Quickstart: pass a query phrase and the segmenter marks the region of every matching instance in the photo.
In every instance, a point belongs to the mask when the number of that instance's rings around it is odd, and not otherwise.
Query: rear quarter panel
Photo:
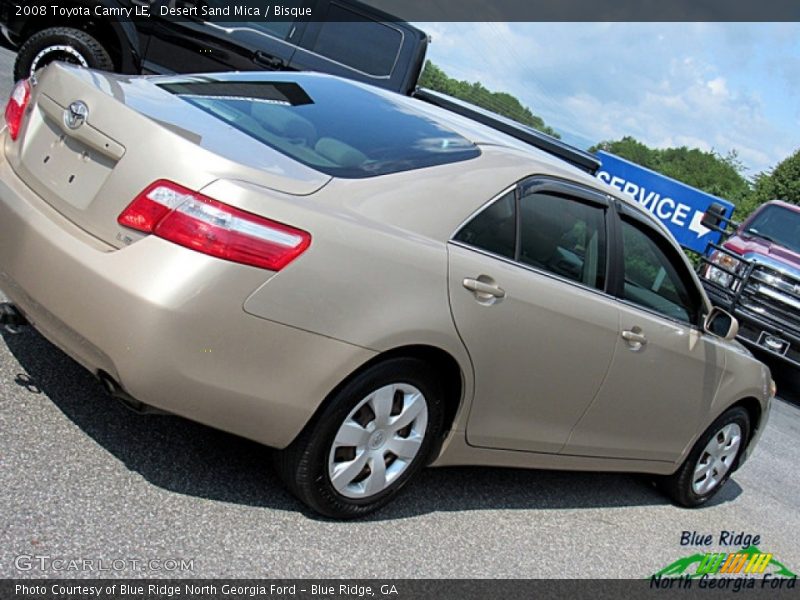
[[[453,325],[448,298],[446,243],[462,221],[498,192],[531,171],[530,161],[508,157],[502,162],[500,154],[491,152],[471,161],[368,179],[352,180],[335,179],[315,195],[272,206],[270,217],[310,231],[313,243],[307,252],[250,296],[245,303],[246,312],[379,351],[409,344],[431,344],[442,348],[468,364],[464,350]],[[210,196],[225,197],[225,181],[203,190]]]
[[[462,432],[473,392],[473,373],[470,357],[455,328],[449,303],[447,243],[463,222],[504,189],[527,176],[545,174],[575,179],[574,168],[532,159],[530,153],[483,145],[481,157],[464,162],[361,180],[334,179],[316,194],[270,206],[270,217],[311,232],[313,242],[306,253],[255,291],[244,304],[244,309],[255,316],[304,329],[377,352],[384,352],[404,346],[427,345],[446,351],[459,363],[464,380],[463,401],[453,429]],[[256,187],[245,191],[241,184],[220,181],[203,190],[210,196],[223,198],[235,192],[247,195],[258,194]],[[236,204],[243,206],[248,202],[237,199]]]

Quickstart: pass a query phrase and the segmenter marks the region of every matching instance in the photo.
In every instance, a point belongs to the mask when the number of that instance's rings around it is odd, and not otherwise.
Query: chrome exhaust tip
[[[97,373],[97,376],[107,393],[113,398],[117,400],[127,408],[132,411],[138,414],[158,414],[165,415],[169,413],[146,404],[136,399],[126,392],[118,382],[108,373],[102,370]]]

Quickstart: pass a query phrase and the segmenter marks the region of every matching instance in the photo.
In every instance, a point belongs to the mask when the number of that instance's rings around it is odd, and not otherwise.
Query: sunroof
[[[257,75],[265,79],[255,81],[253,74],[229,75],[224,79],[187,80],[158,84],[164,89],[265,144],[308,166],[333,176],[347,178],[362,178],[468,160],[481,154],[475,144],[430,118],[413,110],[406,102],[339,79],[298,74],[290,76]]]

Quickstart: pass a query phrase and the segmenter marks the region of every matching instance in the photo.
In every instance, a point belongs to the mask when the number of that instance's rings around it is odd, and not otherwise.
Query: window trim
[[[256,29],[255,27],[243,27],[239,26],[235,27],[226,27],[216,22],[215,22],[205,20],[201,21],[204,25],[224,31],[227,34],[234,34],[238,32],[251,32],[256,35],[266,37],[276,41],[285,43],[294,48],[297,46],[291,40],[292,36],[296,34],[297,25],[293,21],[289,33],[286,38],[281,38],[276,35],[265,30]]]
[[[501,261],[505,263],[600,295],[609,299],[620,300],[611,291],[610,284],[614,271],[612,264],[616,254],[614,247],[616,241],[615,228],[615,217],[611,215],[613,199],[601,191],[552,177],[534,175],[523,179],[505,188],[479,207],[460,223],[450,237],[448,243]],[[560,196],[565,196],[573,201],[594,206],[603,210],[603,217],[605,232],[606,271],[604,285],[602,289],[564,277],[552,272],[517,260],[520,249],[521,229],[520,206],[523,190],[527,183],[529,187],[525,190],[525,194],[550,192]],[[462,229],[480,214],[512,191],[514,192],[516,229],[515,234],[515,258],[509,258],[456,239]]]
[[[214,21],[198,18],[197,21],[203,24],[225,32],[233,37],[234,44],[241,49],[247,47],[235,33],[248,31],[253,33],[287,45],[291,47],[291,51],[287,62],[291,62],[291,56],[298,47],[299,42],[307,27],[308,22],[303,20],[296,19],[290,22],[292,25],[288,34],[285,38],[281,38],[274,34],[264,29],[257,29],[254,27],[241,26],[235,27],[227,27],[219,23],[225,23],[225,21]],[[303,8],[313,7],[307,2],[303,2]]]
[[[508,186],[482,204],[460,222],[451,235],[448,241],[456,241],[455,238],[466,225],[475,217],[511,191],[515,191],[515,199],[521,198],[520,188],[528,182],[532,185],[542,185],[542,191],[554,190],[566,195],[575,196],[606,208],[610,208],[613,202],[611,197],[597,190],[552,177],[537,175],[533,175],[522,179]]]

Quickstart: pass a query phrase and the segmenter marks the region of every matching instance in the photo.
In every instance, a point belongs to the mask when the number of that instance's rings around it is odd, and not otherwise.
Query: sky
[[[650,146],[659,148],[685,146],[725,153],[736,149],[749,177],[772,167],[800,148],[800,23],[441,23],[418,23],[433,39],[426,56],[453,78],[483,83],[489,90],[510,92],[561,134],[563,140],[584,148],[603,140],[614,140],[629,135]]]

